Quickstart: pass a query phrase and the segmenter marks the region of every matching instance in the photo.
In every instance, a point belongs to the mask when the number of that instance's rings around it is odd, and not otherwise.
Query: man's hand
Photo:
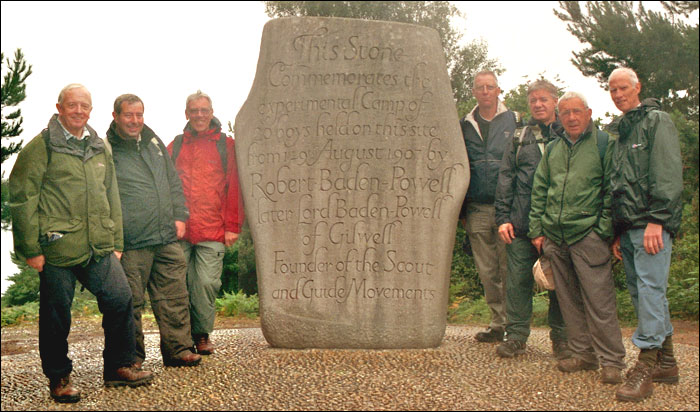
[[[536,249],[537,249],[538,253],[542,254],[542,248],[545,237],[546,236],[541,236],[532,239],[531,242]]]
[[[613,255],[619,260],[622,260],[623,258],[621,254],[620,247],[620,240],[621,242],[620,236],[616,236],[611,246],[611,250]]]
[[[39,255],[31,258],[27,258],[26,263],[31,267],[35,269],[39,272],[42,272],[45,264],[45,256],[43,255]]]
[[[183,239],[186,233],[186,223],[181,221],[176,220],[175,223],[176,230],[176,234],[178,239]]]
[[[644,233],[644,245],[645,251],[649,254],[655,255],[660,251],[664,249],[663,238],[663,226],[658,224],[652,223],[648,223]]]
[[[115,250],[114,253],[116,257],[120,260],[121,260],[123,253],[124,252],[118,251]]]
[[[225,246],[228,247],[232,246],[237,240],[238,239],[238,235],[237,233],[225,231]]]
[[[510,223],[505,223],[499,226],[498,232],[501,239],[507,244],[511,244],[513,239],[514,239],[514,229],[512,223],[508,222]]]

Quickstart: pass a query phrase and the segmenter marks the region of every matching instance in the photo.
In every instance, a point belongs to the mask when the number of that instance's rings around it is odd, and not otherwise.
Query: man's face
[[[137,102],[130,103],[125,101],[121,103],[121,114],[112,113],[113,117],[118,129],[119,133],[123,138],[138,139],[144,125],[144,117],[143,119],[144,108],[142,103],[137,101]]]
[[[625,113],[635,108],[640,104],[639,95],[641,88],[641,82],[633,85],[631,80],[625,73],[618,73],[609,80],[609,88],[611,97],[614,103],[619,110]]]
[[[573,98],[562,101],[559,105],[559,115],[565,130],[572,139],[576,141],[587,128],[591,120],[592,110],[586,107],[580,98]]]
[[[59,118],[64,127],[71,133],[79,137],[89,118],[92,108],[91,101],[91,97],[88,91],[83,88],[74,88],[65,92],[62,103],[57,103],[56,107],[59,113]]]
[[[547,125],[553,122],[556,118],[555,114],[556,100],[549,92],[543,89],[535,90],[529,94],[528,101],[530,112],[535,120],[544,124]]]
[[[496,80],[492,75],[481,75],[476,78],[472,91],[478,103],[478,107],[491,108],[496,107],[498,103],[498,97],[501,91],[497,85]]]
[[[190,102],[187,106],[186,113],[186,117],[189,121],[192,128],[199,133],[206,131],[209,127],[210,123],[213,118],[213,111],[210,103],[208,99],[201,97]]]

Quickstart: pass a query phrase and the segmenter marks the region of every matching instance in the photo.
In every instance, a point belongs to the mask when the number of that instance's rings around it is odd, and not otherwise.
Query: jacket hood
[[[210,122],[209,129],[203,133],[203,135],[212,134],[216,134],[221,132],[221,122],[214,116]],[[191,126],[189,120],[186,125],[183,130],[183,131],[186,136],[196,136],[199,134]]]
[[[49,140],[54,151],[61,153],[73,153],[74,150],[68,143],[63,132],[62,127],[59,123],[58,118],[58,114],[54,114],[50,119],[47,127],[49,131]],[[104,141],[100,138],[95,130],[90,126],[86,124],[86,127],[90,135],[88,138],[88,145],[86,148],[86,152],[89,158],[92,154],[104,151],[105,147]]]
[[[636,124],[640,122],[648,113],[654,110],[661,110],[662,107],[659,100],[655,98],[648,98],[643,100],[639,106],[631,110],[625,114],[614,119],[606,128],[606,130],[618,135],[622,138],[626,138]]]

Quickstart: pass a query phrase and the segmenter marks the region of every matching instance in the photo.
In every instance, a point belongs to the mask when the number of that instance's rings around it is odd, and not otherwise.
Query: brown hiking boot
[[[657,361],[651,373],[652,381],[655,382],[671,384],[677,384],[679,381],[679,370],[674,356],[666,354],[663,349],[657,352]]]
[[[620,369],[612,366],[604,366],[601,371],[601,382],[607,384],[618,384],[623,382],[622,374]]]
[[[136,387],[148,384],[150,384],[154,376],[152,372],[137,369],[133,366],[122,367],[110,372],[105,372],[104,377],[104,383],[105,387],[114,387],[123,386]]]
[[[164,365],[168,367],[173,367],[186,366],[184,367],[196,366],[200,363],[202,359],[201,355],[196,354],[189,350],[182,352],[179,356],[172,358],[168,359],[164,359]]]
[[[208,334],[201,334],[199,335],[193,335],[193,338],[195,345],[197,353],[203,355],[209,355],[213,353],[215,347],[211,342]]]
[[[625,401],[638,402],[652,395],[653,391],[653,385],[651,375],[651,368],[650,368],[641,362],[637,362],[634,368],[627,373],[627,381],[616,391],[616,399],[620,401]]]
[[[74,388],[70,380],[70,375],[54,380],[50,380],[50,395],[56,402],[63,403],[74,403],[80,401],[80,391]]]
[[[590,363],[583,360],[575,357],[570,358],[561,360],[557,363],[557,367],[560,371],[570,373],[576,372],[584,370],[597,370],[599,367],[598,363]]]

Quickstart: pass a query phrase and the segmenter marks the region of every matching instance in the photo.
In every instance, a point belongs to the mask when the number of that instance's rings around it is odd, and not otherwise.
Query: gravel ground
[[[421,350],[285,350],[269,348],[259,328],[225,329],[215,331],[212,336],[218,350],[195,368],[163,368],[158,348],[159,344],[157,330],[146,333],[147,360],[144,366],[157,374],[152,385],[138,388],[104,388],[102,378],[102,337],[76,318],[74,322],[69,356],[74,360],[73,381],[82,392],[82,400],[76,404],[57,404],[49,397],[47,381],[41,370],[35,335],[20,328],[2,328],[3,355],[2,360],[1,402],[3,410],[350,410],[699,410],[698,347],[684,344],[676,345],[676,355],[681,367],[681,379],[678,385],[656,384],[651,398],[639,403],[621,403],[614,400],[615,386],[600,384],[598,370],[567,374],[558,371],[551,350],[546,329],[533,329],[526,354],[513,360],[502,360],[495,355],[495,344],[476,343],[472,336],[481,329],[475,326],[448,326],[444,340],[438,348]],[[637,351],[626,337],[627,366],[632,366]]]

